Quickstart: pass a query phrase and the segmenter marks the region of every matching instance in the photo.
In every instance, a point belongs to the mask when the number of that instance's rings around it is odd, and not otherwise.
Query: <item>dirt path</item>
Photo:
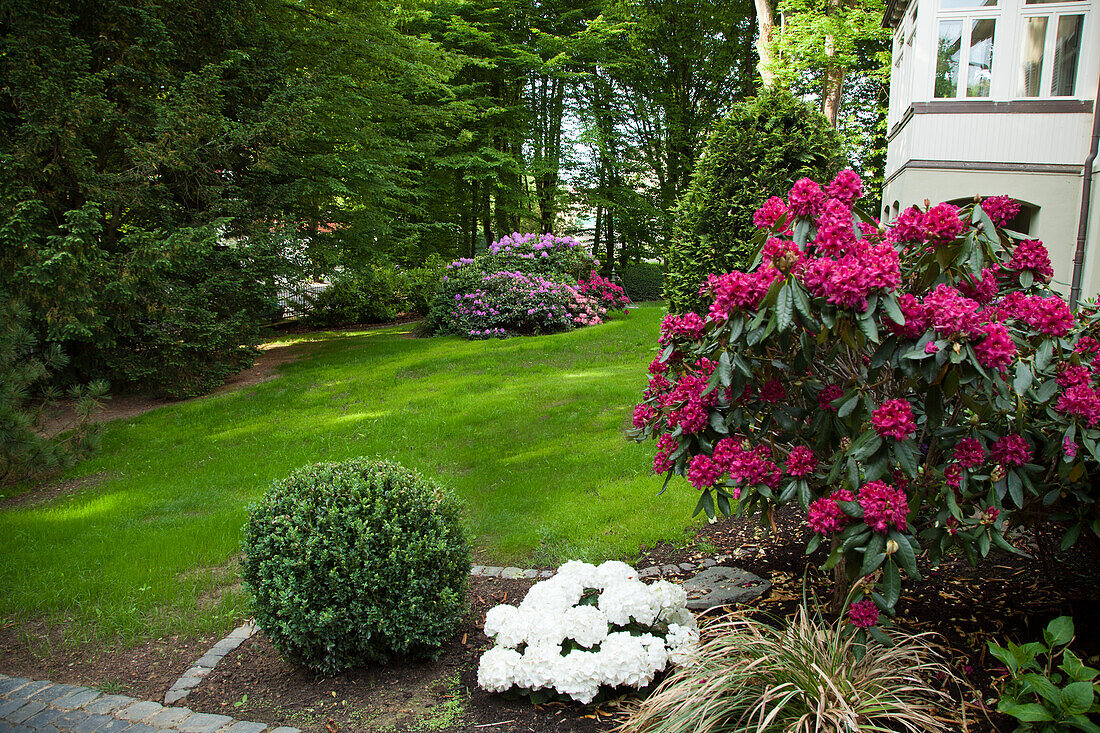
[[[182,400],[154,397],[147,395],[113,395],[104,400],[101,409],[94,414],[96,421],[102,423],[120,419],[135,417],[165,405],[180,404],[209,397],[228,393],[274,379],[280,366],[294,361],[308,354],[319,342],[301,341],[293,344],[266,344],[259,347],[260,351],[253,366],[234,375],[208,395]],[[44,434],[52,436],[64,431],[73,425],[76,415],[71,401],[64,400],[42,417],[40,428]]]

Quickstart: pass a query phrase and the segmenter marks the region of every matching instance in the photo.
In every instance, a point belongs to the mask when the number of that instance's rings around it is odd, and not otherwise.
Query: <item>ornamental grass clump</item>
[[[290,660],[316,673],[331,674],[369,662],[386,662],[390,657],[431,658],[450,637],[467,609],[466,588],[470,560],[456,499],[445,488],[393,462],[356,459],[338,463],[322,463],[302,468],[275,484],[251,511],[244,538],[243,580],[252,595],[256,621],[267,637]]]
[[[587,704],[604,691],[622,687],[645,688],[669,665],[689,661],[699,637],[695,617],[686,607],[687,595],[680,586],[661,580],[649,585],[640,581],[635,570],[622,562],[610,561],[598,566],[572,560],[560,567],[554,576],[533,586],[518,607],[502,604],[488,610],[483,631],[496,642],[479,661],[478,684],[490,692],[518,692],[539,703],[563,696]]]
[[[514,233],[491,244],[486,252],[474,258],[462,258],[448,265],[426,321],[426,330],[438,334],[451,334],[473,339],[495,338],[554,333],[601,323],[609,311],[624,310],[630,303],[622,288],[599,276],[594,269],[599,264],[583,246],[571,237]]]
[[[1063,547],[1071,546],[1082,532],[1100,532],[1096,477],[1100,426],[1100,325],[1095,304],[1087,304],[1075,315],[1049,286],[1051,265],[1042,243],[1002,228],[1019,206],[1001,197],[962,207],[946,204],[907,209],[888,227],[866,218],[856,208],[863,183],[847,169],[825,187],[807,178],[796,182],[785,199],[773,196],[754,214],[759,246],[752,269],[710,275],[702,291],[709,301],[706,317],[693,312],[665,317],[644,400],[633,412],[635,438],[656,440],[655,472],[686,477],[701,493],[695,512],[770,516],[779,505],[798,502],[812,533],[808,553],[823,545],[830,550],[824,567],[837,569],[837,603],[847,597],[861,609],[852,614],[871,635],[881,634],[878,613],[868,625],[870,605],[891,617],[900,596],[902,575],[919,579],[916,557],[925,549],[933,562],[956,550],[975,562],[995,548],[1016,552],[1005,534],[1008,527],[1038,521],[1061,522],[1066,531]]]
[[[674,670],[649,697],[635,706],[619,730],[631,733],[792,733],[915,732],[953,730],[949,716],[959,704],[930,681],[951,680],[954,676],[927,635],[906,636],[894,633],[891,644],[861,643],[843,621],[829,623],[802,606],[791,621],[768,622],[737,614],[714,620],[703,628],[704,639],[689,664]]]

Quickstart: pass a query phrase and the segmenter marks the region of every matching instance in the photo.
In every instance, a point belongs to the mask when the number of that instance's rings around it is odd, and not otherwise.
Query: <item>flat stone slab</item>
[[[702,611],[722,606],[747,603],[759,597],[771,587],[771,582],[743,569],[733,567],[715,566],[707,569],[682,584],[688,595],[687,608],[696,611]]]

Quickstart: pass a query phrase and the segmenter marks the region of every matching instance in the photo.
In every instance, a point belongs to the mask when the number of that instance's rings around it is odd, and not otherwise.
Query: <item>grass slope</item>
[[[691,488],[678,481],[659,497],[660,480],[651,474],[652,446],[637,446],[623,438],[633,406],[644,387],[663,308],[651,305],[635,310],[628,318],[571,333],[532,338],[470,342],[453,338],[413,339],[408,325],[364,332],[325,334],[310,356],[282,368],[280,378],[242,391],[171,406],[106,426],[102,453],[73,469],[66,478],[93,477],[84,490],[46,505],[0,512],[0,618],[70,619],[81,637],[136,637],[220,628],[247,610],[243,593],[223,590],[235,582],[240,533],[249,505],[275,479],[303,464],[366,455],[389,456],[449,483],[466,502],[468,527],[482,561],[546,566],[567,559],[631,558],[641,545],[681,537],[695,500]]]

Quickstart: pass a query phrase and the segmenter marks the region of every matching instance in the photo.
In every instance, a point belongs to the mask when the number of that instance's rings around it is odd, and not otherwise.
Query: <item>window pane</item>
[[[990,93],[991,72],[992,68],[995,21],[991,19],[974,20],[971,31],[966,97],[988,97]]]
[[[1053,71],[1051,91],[1052,96],[1070,96],[1074,94],[1083,19],[1083,15],[1065,15],[1059,17],[1053,59]]]
[[[957,93],[957,86],[960,60],[962,21],[941,21],[939,27],[939,35],[937,51],[937,61],[934,96],[938,98],[955,97]]]
[[[1042,4],[1056,3],[1078,1],[1084,2],[1084,0],[1025,0],[1025,4],[1029,5]]]
[[[992,7],[997,5],[997,0],[942,0],[941,7],[944,9],[969,8]]]
[[[1041,80],[1043,68],[1043,55],[1045,46],[1048,21],[1048,16],[1026,18],[1026,23],[1024,27],[1023,50],[1023,56],[1021,70],[1020,95],[1027,97],[1038,97],[1041,92]]]

